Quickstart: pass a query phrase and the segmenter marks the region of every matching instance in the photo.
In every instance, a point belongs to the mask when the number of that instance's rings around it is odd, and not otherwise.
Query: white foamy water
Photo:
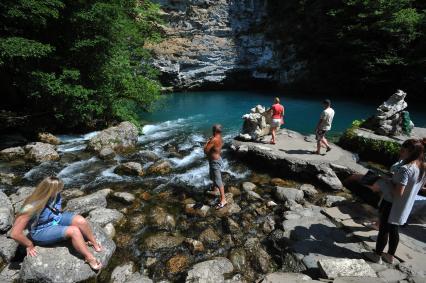
[[[63,143],[69,143],[82,141],[86,141],[90,139],[100,132],[99,131],[95,131],[82,135],[59,135],[58,137],[61,141]]]
[[[92,158],[71,163],[60,171],[57,175],[57,176],[63,180],[65,184],[70,184],[73,180],[78,179],[86,175],[94,164],[99,161],[101,161],[96,157],[92,157]]]
[[[194,148],[189,155],[186,156],[181,159],[177,158],[171,158],[170,160],[173,164],[174,166],[179,167],[184,167],[189,165],[193,163],[198,160],[202,159],[204,157],[204,153],[202,148],[198,147],[199,148]]]

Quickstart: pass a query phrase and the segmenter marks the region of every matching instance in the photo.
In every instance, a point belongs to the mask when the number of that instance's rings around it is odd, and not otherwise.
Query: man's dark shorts
[[[218,188],[223,186],[222,178],[221,173],[222,163],[223,165],[222,159],[217,159],[219,160],[209,160],[209,171],[210,179],[212,180],[213,184],[213,186],[218,187]]]
[[[319,141],[323,138],[324,138],[327,132],[326,130],[317,130],[316,133],[316,140]]]

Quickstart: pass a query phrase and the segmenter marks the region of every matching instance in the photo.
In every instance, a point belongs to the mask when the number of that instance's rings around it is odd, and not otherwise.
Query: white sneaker
[[[376,263],[381,264],[382,262],[381,256],[373,252],[363,252],[362,255],[368,260],[374,263]]]

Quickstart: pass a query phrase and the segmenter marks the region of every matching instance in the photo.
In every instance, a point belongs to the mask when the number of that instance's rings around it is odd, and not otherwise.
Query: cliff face
[[[155,56],[154,65],[158,67],[162,73],[161,79],[164,85],[176,89],[184,89],[227,86],[231,84],[242,87],[249,81],[260,80],[272,83],[287,84],[296,80],[303,72],[303,63],[297,62],[291,46],[282,48],[278,39],[274,39],[272,34],[268,34],[271,24],[268,20],[267,11],[267,0],[155,0],[154,2],[161,4],[167,24],[164,30],[166,34],[166,40],[157,45],[148,46],[154,51]],[[280,59],[285,53],[284,60]]]

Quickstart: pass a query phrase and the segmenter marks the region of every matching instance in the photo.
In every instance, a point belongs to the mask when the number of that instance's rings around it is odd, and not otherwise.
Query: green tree
[[[93,127],[116,120],[137,120],[138,109],[148,110],[160,94],[160,85],[157,79],[157,73],[150,65],[150,54],[144,47],[145,43],[160,41],[159,24],[159,7],[149,1],[121,0],[101,0],[83,1],[61,0],[5,0],[0,3],[0,20],[3,24],[0,28],[0,74],[4,95],[4,108],[30,114],[38,114],[49,117],[53,124],[69,128],[85,126]]]

